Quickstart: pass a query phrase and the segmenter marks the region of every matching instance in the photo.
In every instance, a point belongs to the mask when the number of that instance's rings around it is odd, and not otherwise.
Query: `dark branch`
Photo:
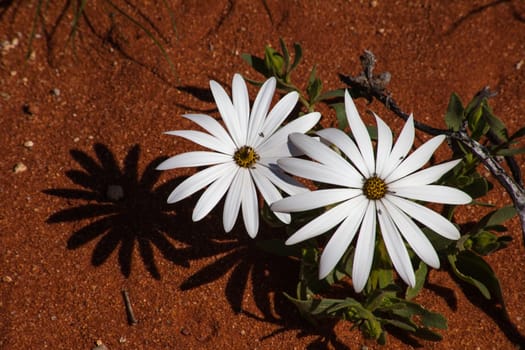
[[[486,147],[470,137],[464,127],[456,132],[445,129],[439,129],[414,120],[414,124],[416,128],[428,134],[433,135],[445,134],[448,137],[462,144],[472,152],[484,165],[505,189],[511,198],[520,218],[523,238],[523,242],[525,245],[525,191],[521,183],[520,174],[514,170],[516,166],[514,159],[507,161],[514,177],[510,176]],[[372,52],[366,50],[360,58],[364,70],[356,77],[339,75],[341,80],[350,87],[353,98],[360,97],[366,97],[370,102],[375,98],[402,119],[407,120],[409,115],[401,109],[390,95],[386,87],[390,80],[390,73],[386,72],[379,75],[373,75],[376,60]],[[484,98],[488,98],[495,95],[486,87],[478,92],[475,97],[480,103]]]

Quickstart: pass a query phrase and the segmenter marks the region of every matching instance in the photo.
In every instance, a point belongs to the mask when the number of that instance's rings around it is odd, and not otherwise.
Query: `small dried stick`
[[[138,322],[136,318],[135,317],[131,304],[129,297],[129,295],[126,289],[122,289],[122,293],[125,305],[128,321],[129,325],[136,325]]]

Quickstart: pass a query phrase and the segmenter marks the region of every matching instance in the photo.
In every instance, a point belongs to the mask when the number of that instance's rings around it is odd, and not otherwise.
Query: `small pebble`
[[[61,93],[59,89],[58,88],[54,88],[51,90],[51,94],[54,96],[58,96],[56,97],[60,96],[60,92]]]
[[[187,336],[191,334],[191,331],[187,328],[183,327],[180,331],[182,335]]]
[[[78,141],[79,143],[80,139],[79,137],[75,137],[73,140],[73,142],[77,143]]]
[[[516,67],[517,71],[518,69],[519,71],[525,62],[525,60],[521,59],[523,60],[521,60],[517,63],[515,67]]]
[[[33,141],[29,140],[27,141],[25,141],[23,145],[25,147],[29,149],[31,149],[34,145]]]
[[[18,173],[24,172],[28,170],[27,166],[21,162],[18,163],[14,165],[16,166],[13,167],[13,171],[15,174]]]
[[[10,283],[14,280],[11,277],[6,275],[7,276],[3,276],[2,278],[2,282],[9,283]]]
[[[24,114],[31,116],[38,114],[39,110],[38,106],[34,105],[31,105],[27,103],[26,103],[22,105],[22,110]]]

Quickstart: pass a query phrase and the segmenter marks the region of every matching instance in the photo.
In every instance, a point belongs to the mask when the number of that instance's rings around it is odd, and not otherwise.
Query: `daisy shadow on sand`
[[[192,243],[192,230],[199,228],[188,224],[188,215],[184,213],[184,207],[167,204],[165,198],[171,188],[179,183],[181,179],[176,179],[157,185],[161,173],[154,168],[164,159],[159,158],[148,164],[141,175],[138,168],[140,149],[138,145],[132,146],[128,151],[121,168],[110,149],[102,144],[94,144],[94,151],[97,156],[93,157],[81,150],[70,150],[71,157],[79,164],[81,169],[66,170],[66,175],[74,185],[69,188],[56,188],[44,190],[44,193],[65,199],[69,206],[54,213],[46,221],[50,224],[84,221],[86,225],[73,232],[67,242],[67,248],[72,250],[79,249],[93,241],[97,241],[93,249],[91,262],[95,267],[103,264],[117,251],[121,273],[126,277],[130,277],[135,248],[137,249],[143,263],[150,275],[156,279],[161,278],[155,255],[157,250],[164,259],[183,267],[189,267],[187,252]]]

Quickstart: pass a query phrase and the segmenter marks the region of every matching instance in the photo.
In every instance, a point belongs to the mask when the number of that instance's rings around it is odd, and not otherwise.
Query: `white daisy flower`
[[[193,210],[192,219],[197,222],[206,216],[226,193],[223,215],[223,225],[226,232],[230,231],[236,222],[239,210],[242,206],[243,221],[247,232],[252,238],[257,235],[259,224],[259,208],[256,187],[268,204],[283,198],[280,190],[288,194],[297,194],[308,189],[279,169],[276,163],[277,159],[294,155],[298,151],[289,148],[288,135],[293,132],[304,133],[311,129],[320,119],[320,114],[316,112],[307,114],[290,122],[283,127],[279,127],[294,108],[298,100],[298,93],[292,91],[286,95],[269,111],[276,85],[275,77],[268,79],[262,86],[256,98],[251,111],[247,87],[241,75],[235,74],[233,78],[232,87],[233,102],[222,87],[215,81],[210,81],[211,91],[225,125],[226,130],[211,116],[200,114],[188,114],[183,116],[196,123],[209,133],[191,130],[177,130],[166,133],[185,138],[212,150],[182,153],[167,159],[156,168],[162,170],[184,167],[211,166],[190,177],[177,186],[168,198],[168,203],[175,203],[206,187]],[[290,223],[290,214],[274,213],[284,223]]]
[[[324,278],[336,265],[358,232],[352,274],[354,288],[356,292],[362,291],[368,279],[373,261],[377,221],[390,258],[400,277],[410,286],[415,286],[415,275],[404,241],[408,243],[416,254],[428,265],[438,269],[440,265],[438,255],[428,239],[413,219],[452,241],[459,239],[460,233],[452,223],[437,213],[413,201],[416,200],[447,204],[465,204],[471,202],[471,197],[458,189],[432,184],[461,161],[454,160],[418,171],[429,159],[444,139],[444,135],[434,137],[408,156],[414,140],[414,125],[412,115],[407,121],[394,147],[390,128],[377,115],[378,138],[375,160],[373,145],[365,125],[361,119],[348,92],[344,95],[346,114],[356,143],[341,130],[331,128],[316,132],[320,137],[336,147],[347,157],[348,161],[328,146],[310,137],[300,134],[290,134],[291,142],[314,161],[296,158],[287,158],[278,161],[279,166],[288,173],[316,181],[336,186],[336,188],[318,190],[295,195],[272,203],[271,209],[278,212],[295,212],[330,206],[330,209],[295,232],[285,243],[290,245],[318,236],[340,224],[322,252],[319,277]]]

